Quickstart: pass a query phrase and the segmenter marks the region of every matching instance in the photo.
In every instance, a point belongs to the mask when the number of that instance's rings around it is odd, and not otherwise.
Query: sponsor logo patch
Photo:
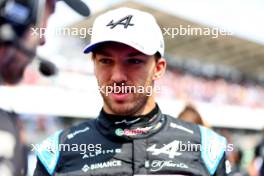
[[[154,144],[148,148],[147,149],[148,152],[152,152],[152,155],[158,155],[163,154],[168,155],[169,158],[174,159],[175,156],[179,156],[183,154],[179,152],[177,152],[179,149],[179,145],[180,141],[175,140],[173,141],[172,142],[168,144],[163,146],[164,147],[158,148],[157,149],[156,144]]]
[[[153,161],[145,163],[146,168],[147,167],[150,167],[150,171],[155,172],[162,170],[164,168],[177,168],[188,169],[188,166],[185,164],[181,162],[176,162],[172,160],[153,160]]]
[[[85,164],[82,168],[82,170],[83,172],[87,172],[91,170],[95,170],[104,168],[108,168],[122,166],[122,162],[119,160],[111,160],[113,161],[109,161],[98,163],[93,164],[89,165]]]

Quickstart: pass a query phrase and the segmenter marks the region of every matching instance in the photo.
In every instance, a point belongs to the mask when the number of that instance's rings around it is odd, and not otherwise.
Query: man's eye
[[[143,63],[143,61],[139,59],[133,58],[129,59],[128,58],[128,63],[133,64],[138,64]]]
[[[103,64],[108,64],[112,63],[112,60],[111,59],[103,58],[98,61]]]

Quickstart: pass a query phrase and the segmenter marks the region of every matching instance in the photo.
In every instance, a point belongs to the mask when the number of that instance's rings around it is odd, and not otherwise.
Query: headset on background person
[[[57,73],[57,69],[55,65],[51,62],[36,55],[36,51],[26,48],[19,40],[30,26],[33,27],[38,27],[44,15],[45,11],[44,7],[47,1],[49,1],[52,5],[53,11],[55,8],[55,4],[57,0],[0,0],[0,45],[12,45],[25,54],[31,59],[36,58],[40,61],[39,69],[42,74],[46,76],[50,76]],[[78,0],[64,0],[64,2],[81,15],[86,16],[90,16],[90,11],[88,7],[82,1]]]

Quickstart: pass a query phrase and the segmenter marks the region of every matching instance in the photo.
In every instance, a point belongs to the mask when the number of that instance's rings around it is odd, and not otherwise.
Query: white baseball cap
[[[94,22],[93,26],[91,39],[91,43],[84,48],[84,53],[88,53],[92,51],[98,44],[105,42],[117,42],[125,44],[134,48],[143,53],[147,55],[153,55],[158,51],[162,57],[164,54],[164,41],[162,33],[160,28],[157,23],[155,19],[151,14],[138,10],[130,8],[123,7],[121,8],[115,9],[107,12],[97,17]]]

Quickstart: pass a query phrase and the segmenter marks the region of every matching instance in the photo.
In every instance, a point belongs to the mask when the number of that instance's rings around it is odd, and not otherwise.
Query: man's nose
[[[116,64],[113,69],[112,71],[112,75],[111,77],[112,81],[117,83],[121,82],[125,82],[127,81],[127,77],[126,68],[120,64]]]

